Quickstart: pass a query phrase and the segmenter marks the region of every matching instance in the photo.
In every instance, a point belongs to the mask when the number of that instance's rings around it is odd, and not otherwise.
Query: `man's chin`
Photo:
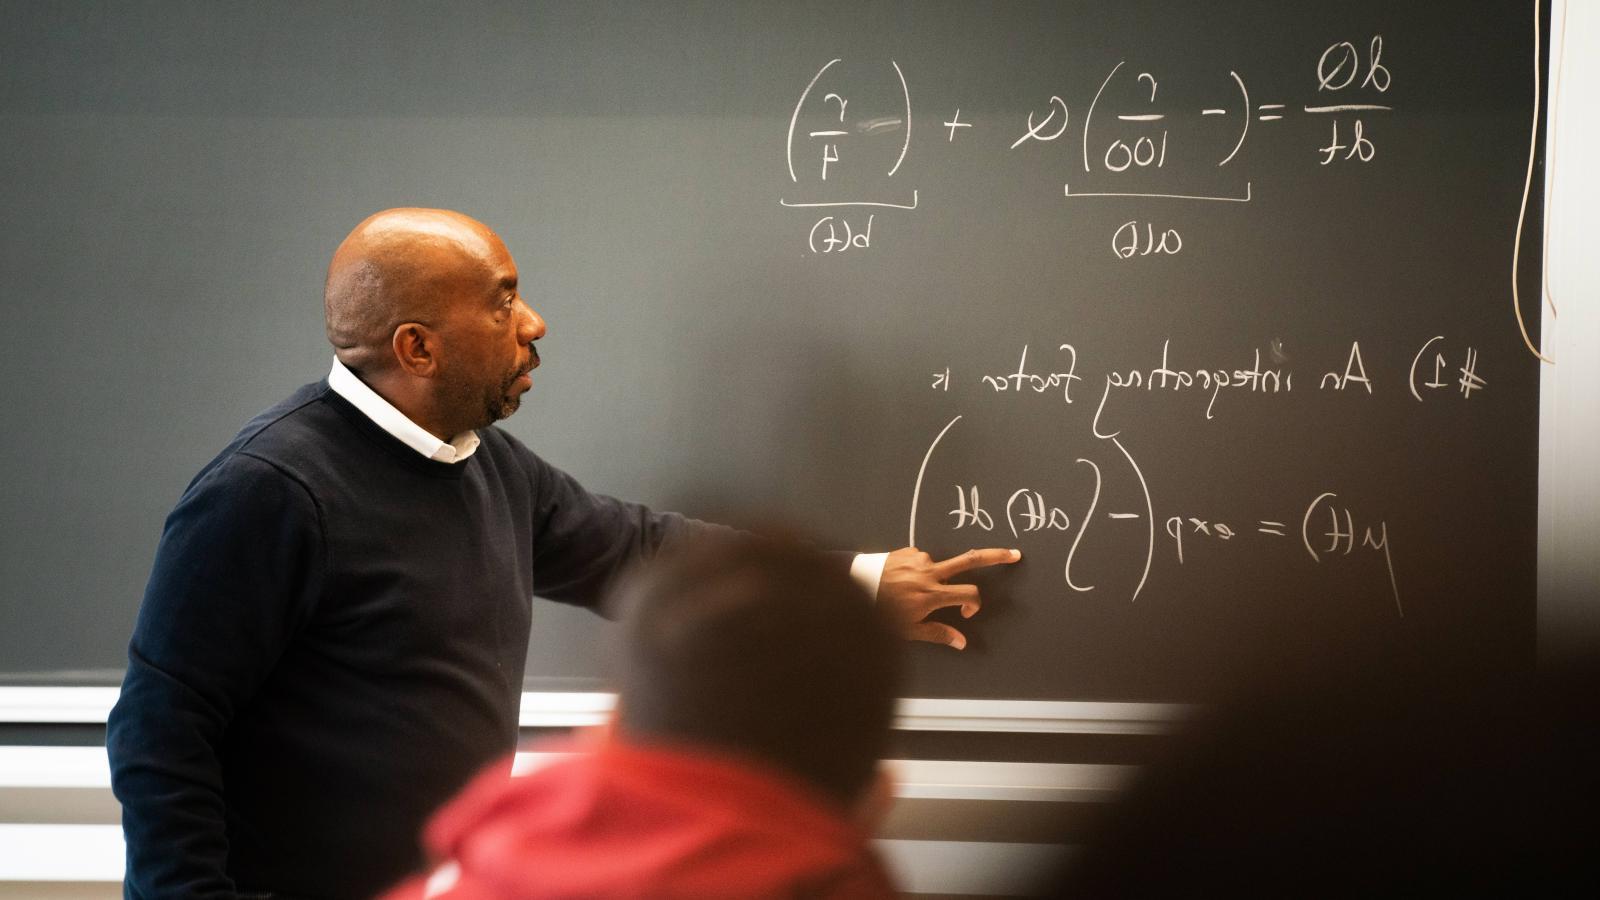
[[[519,409],[523,395],[532,385],[525,386],[521,383],[524,376],[519,375],[507,381],[502,387],[499,396],[488,398],[487,408],[492,412],[497,414],[493,419],[497,421],[508,418]]]

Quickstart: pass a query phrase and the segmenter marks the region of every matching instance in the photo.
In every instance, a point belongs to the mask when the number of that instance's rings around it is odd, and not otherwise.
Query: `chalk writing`
[[[785,141],[786,184],[773,151],[770,164],[782,208],[831,208],[792,219],[812,256],[881,258],[917,249],[930,254],[891,271],[929,274],[911,290],[923,290],[964,258],[957,250],[897,240],[909,228],[966,224],[967,218],[936,212],[954,192],[965,198],[1016,172],[1061,182],[1062,231],[1082,244],[1048,283],[1024,268],[993,269],[1003,290],[1037,290],[1052,301],[1033,323],[1017,323],[1004,296],[972,298],[984,317],[935,325],[970,330],[975,346],[907,367],[919,407],[939,407],[911,491],[908,539],[916,544],[925,480],[938,506],[922,511],[921,529],[977,541],[999,531],[1013,541],[1060,548],[1049,575],[1073,602],[1138,601],[1148,585],[1208,566],[1270,554],[1284,566],[1362,580],[1386,577],[1396,616],[1405,616],[1394,539],[1405,546],[1410,517],[1374,507],[1371,498],[1320,489],[1384,456],[1361,454],[1368,424],[1381,423],[1390,444],[1428,437],[1399,427],[1395,410],[1441,419],[1477,415],[1495,378],[1482,337],[1437,326],[1398,338],[1344,330],[1416,325],[1405,316],[1377,317],[1333,303],[1329,271],[1306,265],[1273,297],[1252,288],[1250,265],[1272,268],[1295,240],[1327,242],[1322,220],[1262,242],[1233,267],[1206,258],[1217,235],[1251,232],[1207,221],[1278,213],[1290,165],[1344,191],[1411,153],[1389,153],[1413,92],[1390,90],[1407,76],[1404,47],[1419,45],[1367,32],[1322,34],[1291,52],[1286,73],[1240,64],[1187,69],[1186,84],[1158,57],[1130,52],[1060,69],[1008,97],[975,101],[961,79],[928,72],[939,59],[818,57],[783,77],[800,86]],[[1221,499],[1196,495],[1207,484],[1240,485],[1216,463],[1296,454],[1296,430],[1316,431],[1325,412],[1331,453],[1303,453],[1309,465],[1331,461],[1288,486]],[[1005,234],[1004,249],[1063,244],[1031,209]],[[1195,286],[1195,309],[1172,314],[1157,293]],[[1352,240],[1333,264],[1360,267],[1368,245]],[[1115,333],[1121,322],[1152,323],[1173,336]],[[1074,404],[1074,383],[1084,383],[1101,389],[1098,403]],[[1066,323],[1086,323],[1116,349],[1095,346]],[[1308,322],[1306,336],[1272,337],[1284,320]],[[1147,475],[1142,462],[1153,431],[1161,463]],[[994,419],[1026,419],[1019,431],[987,432]],[[958,182],[950,192],[924,182],[931,172]],[[967,184],[959,167],[983,167],[993,168]],[[1226,329],[1261,328],[1231,343]],[[1049,467],[1016,472],[1017,457]],[[1197,453],[1184,444],[1191,433],[1206,440]],[[921,187],[936,215],[921,214]],[[1386,486],[1415,476],[1398,471]],[[1173,430],[1173,412],[1190,420]],[[912,121],[939,124],[913,132]]]
[[[1313,492],[1311,501],[1286,505],[1269,497],[1253,497],[1243,509],[1235,499],[1225,514],[1198,509],[1163,509],[1149,479],[1113,419],[1126,417],[1127,410],[1107,410],[1142,397],[1195,391],[1206,399],[1201,419],[1218,422],[1221,395],[1296,398],[1288,341],[1273,337],[1264,348],[1251,348],[1248,363],[1222,366],[1186,362],[1172,339],[1163,339],[1159,356],[1143,365],[1097,365],[1093,349],[1056,341],[1058,364],[1043,370],[1030,361],[1031,345],[1023,344],[1014,365],[1001,374],[963,375],[951,366],[932,372],[928,384],[941,395],[962,403],[1005,402],[985,398],[1047,396],[1072,404],[1072,383],[1099,380],[1102,394],[1087,422],[1089,435],[1104,451],[1073,457],[1066,488],[1057,469],[1046,483],[995,483],[979,469],[955,480],[955,500],[944,512],[949,531],[1005,532],[1022,547],[1030,541],[1053,542],[1065,556],[1059,574],[1069,596],[1117,596],[1136,603],[1159,557],[1178,569],[1215,564],[1224,557],[1292,546],[1297,535],[1310,565],[1333,566],[1365,556],[1380,558],[1396,617],[1404,617],[1405,609],[1395,558],[1393,523],[1384,516],[1364,516],[1332,490]],[[1341,360],[1324,374],[1317,390],[1299,397],[1298,402],[1325,402],[1350,391],[1375,396],[1384,385],[1404,384],[1418,403],[1433,395],[1470,398],[1487,387],[1475,349],[1437,334],[1418,338],[1411,359],[1371,359],[1358,340],[1305,355]],[[963,417],[958,414],[944,425],[923,455],[913,487],[909,537],[915,545],[920,492],[937,448]],[[1130,568],[1120,574],[1108,570],[1101,554],[1111,545]],[[1120,470],[1116,497],[1105,497],[1108,473]],[[1068,423],[1081,428],[1085,420],[1062,404]],[[1399,369],[1393,378],[1378,378],[1376,368]]]
[[[1286,96],[1253,102],[1249,85],[1239,70],[1229,69],[1216,87],[1225,103],[1197,109],[1174,107],[1155,70],[1133,71],[1123,59],[1112,65],[1088,100],[1077,129],[1068,95],[1059,91],[1033,102],[1006,140],[1007,150],[1045,149],[1070,136],[1076,139],[1082,172],[1092,180],[1115,180],[1136,172],[1165,173],[1171,147],[1195,120],[1235,117],[1238,127],[1215,151],[1218,169],[1239,162],[1250,140],[1252,122],[1274,125],[1297,113],[1333,116],[1327,142],[1315,148],[1322,167],[1338,162],[1366,164],[1378,157],[1370,123],[1371,116],[1394,111],[1391,104],[1366,101],[1382,99],[1394,81],[1381,34],[1373,34],[1360,46],[1346,39],[1327,45],[1313,66],[1313,95],[1338,98],[1339,102],[1289,104]],[[814,199],[778,198],[784,207],[865,206],[910,210],[917,208],[917,190],[908,204],[902,192],[872,191],[879,196],[837,196],[860,188],[834,188],[841,165],[880,175],[883,187],[900,171],[912,148],[913,97],[905,69],[897,59],[847,61],[837,56],[814,70],[792,109],[784,144],[785,161],[791,186],[815,188],[830,196]],[[1251,202],[1253,182],[1246,180],[1237,190],[1211,193],[1180,189],[1126,189],[1112,184],[1062,185],[1066,199],[1115,198]],[[1118,228],[1111,243],[1118,258],[1178,254],[1183,240],[1175,230],[1146,227],[1141,241],[1136,223]],[[855,92],[893,96],[901,109],[896,113],[851,121]],[[953,104],[954,113],[942,122],[947,144],[980,124],[962,119],[963,104]],[[851,236],[822,241],[831,248],[848,249],[862,230],[853,228]],[[874,137],[899,133],[898,143],[886,154]],[[807,239],[814,256],[827,255],[816,247],[818,222]]]
[[[1203,367],[1173,369],[1170,362],[1170,339],[1163,343],[1160,365],[1147,369],[1134,368],[1110,370],[1105,377],[1106,393],[1112,389],[1141,388],[1151,391],[1158,389],[1177,392],[1195,389],[1211,394],[1204,412],[1207,420],[1214,418],[1217,399],[1224,389],[1254,393],[1270,393],[1289,392],[1293,389],[1292,373],[1277,367],[1263,367],[1259,348],[1253,352],[1253,362],[1249,368]]]
[[[956,488],[957,500],[957,508],[950,511],[950,515],[956,518],[955,530],[970,526],[974,526],[984,531],[992,531],[995,524],[990,513],[981,504],[979,489],[976,485],[971,486],[964,492],[959,484]]]
[[[1328,371],[1323,377],[1319,385],[1322,389],[1330,389],[1343,392],[1351,383],[1359,383],[1370,396],[1372,392],[1372,383],[1367,374],[1360,350],[1359,342],[1352,342],[1348,357],[1343,371]]]
[[[1470,399],[1473,393],[1486,387],[1488,381],[1477,372],[1478,354],[1474,347],[1467,347],[1461,365],[1454,371],[1455,381],[1450,381],[1446,371],[1449,366],[1444,352],[1434,352],[1431,367],[1423,366],[1419,368],[1425,354],[1446,338],[1442,335],[1435,335],[1423,344],[1412,361],[1408,377],[1408,388],[1415,401],[1422,402],[1424,398],[1419,388],[1431,391],[1454,387],[1464,399]],[[1426,380],[1419,381],[1419,376]]]
[[[912,188],[908,202],[902,190],[889,191],[887,186],[904,164],[914,134],[910,91],[903,69],[897,60],[853,66],[841,57],[829,60],[818,69],[800,93],[791,114],[785,141],[785,160],[791,185],[801,190],[799,197],[779,196],[781,207],[806,209],[858,207],[915,211],[919,204],[919,190]],[[869,215],[865,223],[828,216],[816,221],[807,232],[806,245],[813,256],[834,256],[844,251],[870,248],[875,217]],[[863,108],[853,100],[854,90],[867,88],[853,80],[865,77],[889,83],[900,109],[888,111],[875,91],[866,90],[869,111],[881,113],[852,120],[852,111]],[[952,141],[956,127],[969,127],[969,123],[960,123],[958,114],[948,123]],[[882,187],[861,188],[864,176],[879,180]]]
[[[970,128],[971,124],[960,121],[960,109],[957,108],[951,119],[942,124],[949,129],[949,133],[948,142],[953,143],[958,128]]]
[[[1092,478],[1092,486],[1076,520],[1066,505],[1048,500],[1045,493],[1027,485],[1010,490],[999,519],[983,500],[984,487],[976,481],[955,484],[955,501],[947,513],[952,531],[971,529],[991,533],[1001,524],[1021,546],[1031,539],[1070,538],[1062,571],[1063,582],[1073,594],[1089,594],[1099,588],[1081,578],[1079,552],[1091,526],[1112,528],[1144,520],[1149,542],[1147,553],[1132,560],[1139,568],[1137,584],[1126,598],[1135,603],[1148,578],[1155,556],[1155,501],[1138,462],[1116,436],[1096,433],[1096,437],[1111,442],[1136,476],[1145,508],[1144,512],[1100,512],[1104,479],[1101,464],[1082,456],[1075,460]],[[1381,555],[1397,617],[1405,614],[1393,556],[1393,544],[1388,522],[1383,519],[1359,520],[1351,506],[1338,504],[1339,493],[1323,490],[1303,507],[1298,535],[1311,565],[1332,565],[1363,550]],[[1166,513],[1159,519],[1176,567],[1195,564],[1188,552],[1197,544],[1246,547],[1287,546],[1290,536],[1285,519],[1257,518],[1242,521],[1187,511]],[[960,417],[947,424],[925,454],[913,491],[912,538],[914,546],[916,503],[934,450]],[[1123,543],[1129,535],[1125,530],[1114,536]]]
[[[812,228],[808,238],[808,246],[813,254],[823,254],[846,251],[852,249],[869,249],[871,244],[874,215],[869,215],[864,226],[859,231],[855,231],[847,220],[833,216],[827,216],[819,220]]]
[[[1065,103],[1060,97],[1052,95],[1043,119],[1036,123],[1034,111],[1027,114],[1027,130],[1009,146],[1013,151],[1027,140],[1053,141],[1062,136],[1066,129],[1069,121],[1069,113]]]
[[[1357,529],[1351,510],[1347,507],[1340,509],[1330,502],[1339,496],[1333,492],[1324,492],[1311,501],[1306,508],[1302,522],[1301,535],[1306,550],[1315,563],[1323,563],[1325,555],[1337,553],[1347,556],[1358,547],[1374,550],[1383,554],[1397,612],[1403,618],[1404,610],[1395,576],[1387,525],[1384,521],[1378,521],[1376,534],[1370,525],[1363,527],[1359,545],[1356,538]],[[1320,533],[1315,531],[1312,525],[1313,518],[1319,509],[1325,510],[1329,517],[1328,530]],[[1319,553],[1313,543],[1313,536],[1328,539],[1328,545]]]
[[[1075,373],[1077,362],[1077,352],[1071,344],[1063,343],[1057,349],[1067,354],[1067,371],[1041,374],[1027,372],[1028,345],[1023,346],[1016,372],[1004,375],[983,375],[982,382],[996,392],[1032,390],[1036,394],[1059,388],[1064,402],[1071,403],[1071,383],[1082,379]]]
[[[1122,259],[1128,259],[1135,256],[1164,255],[1175,255],[1182,250],[1183,242],[1180,234],[1174,229],[1165,229],[1158,234],[1151,223],[1145,222],[1142,236],[1139,228],[1140,222],[1130,220],[1118,228],[1112,239],[1112,250],[1114,255]]]
[[[1216,420],[1223,395],[1287,395],[1295,393],[1295,371],[1286,365],[1289,359],[1283,340],[1274,339],[1265,350],[1252,347],[1248,365],[1175,363],[1172,339],[1163,339],[1159,361],[1146,366],[1114,364],[1101,370],[1081,375],[1080,354],[1072,343],[1059,343],[1055,372],[1030,369],[1030,345],[1022,345],[1014,370],[975,376],[983,395],[1001,394],[1058,396],[1067,404],[1073,403],[1073,384],[1087,380],[1102,383],[1102,394],[1096,422],[1113,394],[1169,392],[1177,394],[1196,392],[1205,398],[1205,406],[1198,408],[1206,421]],[[1466,346],[1457,364],[1449,362],[1443,352],[1428,353],[1441,347],[1442,335],[1425,340],[1404,371],[1408,392],[1420,403],[1428,393],[1449,389],[1465,400],[1488,387],[1488,379],[1479,371],[1478,349]],[[1359,341],[1352,341],[1336,366],[1322,372],[1317,390],[1329,394],[1355,391],[1374,396],[1384,380],[1372,374]],[[967,383],[948,366],[927,376],[932,390],[948,393],[954,385]]]
[[[1017,524],[1019,517],[1023,524],[1020,532],[1030,532],[1048,529],[1067,531],[1071,524],[1070,518],[1061,507],[1047,505],[1041,492],[1020,487],[1008,499],[1005,513],[1007,523],[1014,537],[1020,536]],[[1019,499],[1022,505],[1018,508]]]

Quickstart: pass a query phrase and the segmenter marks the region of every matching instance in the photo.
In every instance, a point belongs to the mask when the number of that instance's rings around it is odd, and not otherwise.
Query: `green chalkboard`
[[[980,578],[988,600],[965,653],[914,647],[912,696],[1178,701],[1205,697],[1266,645],[1309,653],[1355,635],[1407,644],[1447,639],[1497,668],[1530,665],[1533,650],[1538,365],[1519,331],[1512,291],[1536,323],[1541,210],[1536,77],[1544,11],[1537,3],[1124,3],[147,3],[6,4],[0,43],[0,251],[7,321],[0,677],[11,683],[115,683],[161,522],[187,481],[248,417],[328,370],[319,292],[328,254],[352,224],[379,208],[418,204],[460,209],[495,226],[519,262],[526,295],[551,326],[536,388],[506,428],[593,489],[736,524],[782,518],[841,548],[1019,546],[1026,562]],[[597,688],[603,622],[587,612],[538,603],[527,671],[531,688]]]

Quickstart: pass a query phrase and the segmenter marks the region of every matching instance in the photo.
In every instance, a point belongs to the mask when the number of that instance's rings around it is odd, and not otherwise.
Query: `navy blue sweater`
[[[309,385],[255,419],[196,476],[167,521],[129,650],[129,668],[109,724],[107,745],[128,844],[126,892],[130,897],[216,897],[258,891],[313,897],[367,897],[419,865],[418,832],[427,815],[483,765],[514,748],[532,596],[592,606],[621,567],[699,524],[591,493],[498,428],[483,429],[478,452],[460,465],[430,461],[381,429],[323,382]]]

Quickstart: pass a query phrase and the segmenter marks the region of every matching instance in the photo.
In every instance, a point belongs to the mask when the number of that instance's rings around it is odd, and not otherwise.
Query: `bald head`
[[[483,223],[453,211],[405,208],[376,213],[357,226],[336,250],[328,271],[325,292],[326,331],[340,361],[404,415],[443,441],[511,415],[532,383],[531,371],[540,361],[533,344],[546,333],[544,322],[521,298],[516,265],[501,239]]]
[[[497,251],[503,253],[503,243],[486,225],[460,213],[440,209],[401,208],[382,211],[361,222],[337,248],[330,264],[325,287],[325,331],[340,360],[355,371],[375,373],[395,363],[391,345],[396,328],[407,321],[433,326],[445,311],[445,305],[465,288],[488,277]]]

